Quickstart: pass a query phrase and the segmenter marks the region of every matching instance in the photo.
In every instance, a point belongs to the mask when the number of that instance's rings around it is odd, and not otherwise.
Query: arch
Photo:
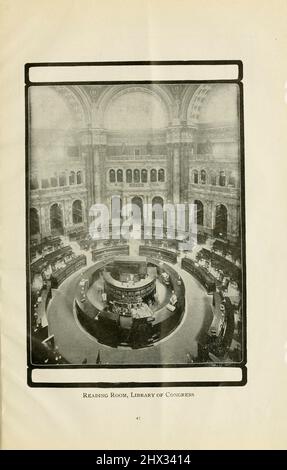
[[[122,169],[118,169],[117,172],[117,182],[122,183],[123,181],[123,173]]]
[[[70,110],[78,127],[84,127],[87,125],[91,124],[91,105],[90,100],[84,89],[80,86],[76,85],[58,85],[53,87],[56,92],[60,95],[65,102],[67,106]]]
[[[58,178],[56,174],[54,174],[54,175],[50,177],[50,186],[53,187],[57,187],[58,185]]]
[[[210,174],[210,184],[214,186],[216,186],[217,182],[217,176],[215,172],[213,170]]]
[[[226,178],[225,171],[220,171],[219,174],[219,186],[225,186],[226,184]]]
[[[59,186],[66,186],[67,184],[67,179],[66,174],[65,172],[61,172],[59,176]]]
[[[164,182],[165,180],[165,170],[161,168],[160,170],[159,168],[158,175],[158,181],[160,182]]]
[[[138,220],[138,218],[133,215],[133,219],[135,224],[140,224],[141,226],[143,219],[143,202],[142,198],[138,196],[135,196],[131,199],[131,203],[139,208],[140,212],[140,220]]]
[[[199,86],[195,91],[193,87],[188,86],[182,98],[181,117],[182,121],[187,121],[187,123],[192,124],[197,123],[198,121],[200,111],[207,97],[210,90],[212,86],[204,84]]]
[[[165,106],[158,96],[152,92],[151,88],[148,93],[145,89],[141,89],[137,87],[133,87],[126,91],[120,92],[110,100],[106,107],[103,118],[104,126],[108,130],[130,129],[166,128],[168,125],[168,118]],[[140,155],[140,148],[136,148],[133,153],[136,155]]]
[[[39,183],[38,179],[36,175],[34,175],[31,177],[30,184],[30,188],[31,190],[35,190],[39,188]]]
[[[157,182],[157,170],[155,169],[151,169],[150,174],[150,181],[153,182]]]
[[[109,179],[110,183],[115,183],[116,181],[116,176],[115,171],[114,169],[110,169],[109,172]]]
[[[126,182],[128,183],[132,183],[132,171],[131,169],[127,169],[126,172]]]
[[[152,200],[152,219],[153,233],[153,237],[156,235],[161,237],[163,236],[161,227],[163,227],[165,217],[164,214],[163,210],[164,202],[163,198],[160,196],[155,196]],[[157,232],[156,226],[157,228],[158,226],[159,232]],[[154,227],[155,228],[156,231],[154,231]]]
[[[215,236],[225,238],[227,234],[227,230],[228,214],[226,206],[222,204],[218,204],[215,209],[215,217],[214,234]]]
[[[50,210],[50,226],[52,234],[62,234],[64,233],[63,220],[63,215],[61,206],[57,203],[55,203],[51,205]]]
[[[169,91],[165,88],[160,85],[156,84],[150,85],[139,84],[135,85],[124,85],[116,85],[112,87],[107,87],[100,95],[98,101],[94,104],[95,110],[93,114],[95,121],[93,124],[99,127],[104,127],[104,119],[107,109],[111,102],[115,100],[122,95],[128,93],[135,92],[139,92],[151,95],[158,100],[163,107],[166,114],[168,125],[172,119],[172,97]]]
[[[196,204],[196,209],[195,220],[197,225],[199,225],[203,226],[204,224],[204,208],[203,203],[199,200],[195,200],[194,203],[195,206]]]
[[[142,183],[146,183],[148,180],[148,173],[146,169],[142,169],[141,172],[141,179]]]
[[[69,185],[74,185],[75,183],[75,172],[73,171],[71,171],[69,175]]]
[[[30,235],[33,236],[39,234],[40,232],[39,216],[38,212],[36,208],[30,208]]]
[[[200,173],[200,180],[201,184],[206,184],[207,182],[207,174],[205,170],[203,168]]]
[[[238,111],[237,97],[238,97],[238,84],[221,84],[205,84],[201,85],[194,91],[194,87],[188,87],[184,95],[183,94],[181,119],[186,121],[189,125],[207,122],[215,123],[232,122],[236,122]]]
[[[160,211],[156,210],[160,208],[163,209],[164,203],[164,201],[162,197],[160,196],[155,196],[152,200],[153,219],[154,220],[158,214],[159,217],[159,213]]]
[[[155,196],[154,198],[153,196],[152,203],[153,207],[156,204],[160,204],[162,206],[164,205],[164,201],[162,197],[160,196]]]
[[[192,173],[192,183],[197,184],[198,184],[199,181],[199,177],[198,170],[193,170]]]
[[[78,85],[71,85],[73,86],[69,86],[80,105],[83,113],[83,117],[87,125],[91,124],[92,120],[91,106],[91,102],[90,97],[84,88]]]
[[[199,112],[198,121],[201,123],[212,123],[212,125],[224,125],[228,123],[235,125],[238,120],[238,94],[239,90],[237,84],[225,83],[213,84],[207,98],[204,102]]]
[[[47,178],[42,178],[41,181],[41,188],[44,189],[49,188],[50,186],[49,179]]]
[[[139,183],[140,181],[140,173],[139,169],[134,169],[133,176],[134,177],[134,181],[135,183]]]
[[[73,107],[77,102],[77,101],[73,94],[67,89],[63,90],[66,96],[58,92],[58,88],[55,86],[45,86],[43,87],[34,87],[29,89],[29,101],[32,105],[31,120],[31,127],[34,129],[48,129],[52,130],[55,129],[70,130],[76,127],[80,127],[78,119],[79,116],[75,113]],[[54,139],[58,139],[57,135],[54,133]],[[69,101],[68,94],[70,98]]]
[[[72,205],[72,216],[73,224],[78,224],[83,222],[83,216],[82,201],[80,200],[75,200]]]
[[[77,184],[82,184],[82,172],[80,169],[77,173],[76,180],[77,180]]]

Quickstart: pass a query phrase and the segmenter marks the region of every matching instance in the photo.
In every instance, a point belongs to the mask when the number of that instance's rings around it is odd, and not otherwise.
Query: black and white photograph
[[[249,0],[237,2],[210,0],[107,0],[0,0],[1,47],[1,92],[0,261],[1,450],[93,450],[93,465],[193,465],[202,461],[201,452],[207,450],[213,461],[223,462],[218,450],[287,449],[287,360],[286,239],[287,57],[286,0]]]
[[[55,365],[116,366],[231,366],[245,364],[244,272],[243,141],[242,91],[238,83],[220,82],[185,83],[179,82],[163,83],[43,84],[28,87],[27,102],[28,147],[27,152],[28,208],[28,317],[29,363],[35,366]]]

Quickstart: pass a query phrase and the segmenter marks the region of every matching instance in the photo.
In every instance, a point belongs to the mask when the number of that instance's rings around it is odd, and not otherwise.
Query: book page
[[[285,132],[287,104],[285,2],[242,2],[146,1],[30,1],[2,0],[1,101],[1,349],[2,449],[139,449],[286,448],[286,406],[287,349],[284,286],[285,224]]]

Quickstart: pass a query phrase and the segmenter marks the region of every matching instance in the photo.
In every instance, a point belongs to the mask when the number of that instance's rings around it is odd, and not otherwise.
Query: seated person
[[[172,291],[172,295],[171,296],[170,301],[169,303],[174,306],[177,302],[177,297],[174,291]]]

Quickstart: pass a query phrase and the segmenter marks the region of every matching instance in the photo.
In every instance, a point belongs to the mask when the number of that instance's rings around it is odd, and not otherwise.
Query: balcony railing
[[[121,182],[114,182],[107,181],[108,186],[115,187],[127,187],[132,188],[157,187],[161,187],[165,185],[166,185],[167,182],[165,181],[161,182],[159,181],[153,182],[149,181],[143,182],[129,182],[129,183],[125,181]]]
[[[33,195],[37,195],[38,193],[42,195],[52,193],[55,195],[55,193],[67,193],[72,192],[76,190],[81,190],[86,191],[86,188],[84,184],[74,184],[76,185],[66,186],[60,186],[45,188],[31,189],[31,194]]]
[[[217,161],[232,163],[237,163],[239,159],[239,153],[238,155],[228,154],[203,154],[195,153],[190,155],[189,159],[191,160],[189,161],[208,161],[219,162]]]
[[[144,161],[153,160],[151,161],[158,160],[165,160],[167,159],[167,155],[155,155],[151,154],[143,155],[126,155],[122,154],[124,155],[109,155],[106,157],[108,161]]]
[[[196,190],[205,190],[222,193],[226,192],[230,194],[236,194],[240,191],[240,187],[236,187],[229,185],[222,186],[218,185],[204,184],[197,184],[190,182],[189,185],[189,189]]]

